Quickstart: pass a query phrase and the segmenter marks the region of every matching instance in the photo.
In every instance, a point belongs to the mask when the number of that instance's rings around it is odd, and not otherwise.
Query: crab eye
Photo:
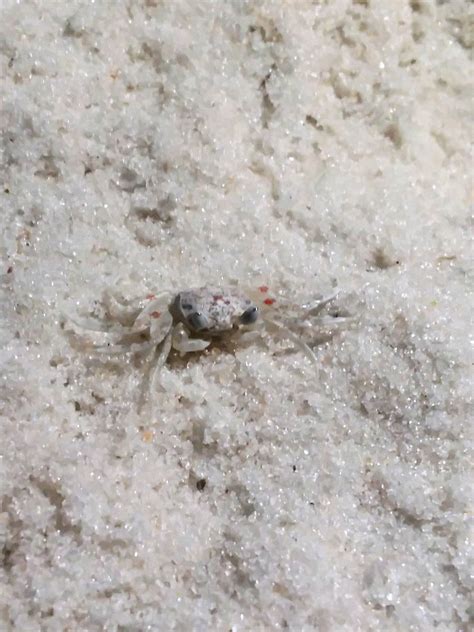
[[[240,315],[240,320],[241,324],[246,325],[247,325],[255,323],[258,317],[258,308],[255,306],[251,306],[243,312],[241,316]]]
[[[209,324],[207,318],[202,314],[198,312],[195,312],[187,318],[187,322],[192,330],[196,332],[201,330],[208,329]]]

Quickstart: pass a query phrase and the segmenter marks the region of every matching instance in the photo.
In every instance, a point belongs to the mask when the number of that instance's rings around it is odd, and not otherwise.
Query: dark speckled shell
[[[243,312],[252,305],[252,301],[244,295],[232,289],[207,287],[187,290],[178,293],[171,308],[174,319],[186,325],[192,332],[192,328],[186,318],[194,313],[199,313],[206,317],[209,325],[206,331],[207,335],[219,335],[234,328]]]

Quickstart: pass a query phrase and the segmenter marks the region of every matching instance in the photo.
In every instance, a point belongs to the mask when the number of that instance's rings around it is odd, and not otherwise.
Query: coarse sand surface
[[[466,0],[0,0],[1,237],[0,242],[0,630],[24,632],[260,631],[329,632],[468,632],[472,615],[472,543],[468,517],[473,508],[471,431],[472,354],[468,345],[472,308],[471,243],[473,71],[474,5]],[[262,284],[299,305],[339,289],[332,309],[354,318],[331,334],[313,325],[300,333],[318,359],[315,367],[294,343],[275,335],[224,342],[183,358],[173,353],[141,410],[136,403],[144,377],[143,363],[137,354],[101,355],[67,324],[76,317],[116,327],[107,297],[132,305],[150,293],[204,286],[254,288]]]

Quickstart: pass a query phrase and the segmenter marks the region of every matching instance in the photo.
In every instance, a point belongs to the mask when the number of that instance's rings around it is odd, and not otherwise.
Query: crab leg
[[[333,316],[329,315],[325,316],[319,316],[319,315],[323,308],[334,300],[340,293],[339,291],[327,297],[311,303],[305,304],[302,307],[304,311],[301,317],[285,320],[286,323],[296,325],[300,327],[304,327],[313,326],[313,323],[305,323],[304,320],[310,317],[317,317],[315,324],[318,326],[331,326],[331,327],[354,320],[352,316]]]
[[[311,362],[315,365],[317,365],[317,360],[316,356],[310,347],[304,342],[294,333],[284,325],[278,322],[271,319],[266,319],[266,322],[270,324],[284,333],[285,337],[289,339],[297,345],[304,353]]]
[[[302,318],[305,318],[311,315],[314,316],[319,314],[323,308],[331,302],[338,296],[340,292],[338,291],[329,296],[325,298],[320,299],[317,301],[303,305],[302,307],[304,311]]]
[[[122,344],[106,345],[93,348],[96,353],[107,355],[124,355],[129,354],[140,353],[151,349],[155,346],[154,342],[147,341],[143,343],[126,344],[120,345]]]
[[[142,343],[133,343],[130,345],[114,345],[107,347],[99,348],[98,351],[104,353],[118,354],[123,353],[136,353],[148,350],[162,343],[170,333],[173,323],[173,319],[170,313],[167,311],[157,317],[154,317],[152,312],[149,324],[150,340]]]
[[[129,326],[132,324],[143,307],[132,306],[124,302],[117,299],[112,292],[106,290],[104,293],[104,303],[110,316],[122,323],[126,322]]]
[[[170,331],[165,338],[162,343],[154,365],[150,374],[149,383],[149,390],[154,390],[156,385],[156,381],[159,374],[167,359],[171,349],[172,343],[172,334]]]
[[[157,344],[161,343],[171,330],[173,325],[173,319],[169,311],[165,311],[164,313],[156,312],[152,312],[149,324],[150,335],[150,339],[153,343]]]
[[[356,319],[352,316],[325,316],[317,319],[316,324],[324,326],[337,326],[337,325],[353,321]]]
[[[94,345],[99,345],[114,344],[122,339],[131,330],[121,327],[120,329],[108,330],[103,329],[98,326],[97,322],[91,319],[82,320],[78,321],[69,319],[69,322],[73,324],[77,329],[81,330],[79,333],[87,336]]]
[[[154,349],[147,359],[144,366],[145,373],[145,377],[139,390],[138,407],[138,411],[141,412],[145,404],[150,401],[150,394],[155,389],[158,376],[168,357],[171,347],[171,339],[172,335],[170,331],[163,341],[157,345],[153,345]]]
[[[145,306],[136,319],[131,329],[133,333],[142,331],[150,326],[150,318],[159,318],[163,312],[163,299],[170,296],[168,292],[163,292],[155,297]],[[167,304],[166,306],[166,312],[167,310]]]

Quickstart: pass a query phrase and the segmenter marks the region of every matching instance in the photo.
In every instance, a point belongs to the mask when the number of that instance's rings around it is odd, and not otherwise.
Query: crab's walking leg
[[[164,299],[169,297],[169,292],[163,292],[155,297],[145,306],[136,319],[131,329],[133,333],[142,331],[148,327],[152,318],[158,318],[168,310],[168,306]]]
[[[85,337],[95,346],[111,344],[115,344],[121,340],[129,331],[128,329],[122,327],[110,330],[105,330],[99,327],[96,321],[92,319],[88,319],[74,320],[69,318],[69,323],[79,330],[79,332],[73,331]]]
[[[166,361],[170,351],[172,335],[170,330],[161,343],[155,346],[154,350],[150,355],[145,364],[145,378],[142,383],[139,393],[138,407],[138,411],[141,412],[146,402],[150,400],[150,395],[156,388],[158,377],[160,372]]]
[[[151,312],[149,322],[150,338],[151,342],[157,344],[161,343],[170,332],[173,325],[173,319],[169,311],[166,311],[162,313],[158,312]]]
[[[178,324],[174,331],[172,339],[172,346],[182,355],[189,352],[195,352],[204,350],[210,345],[210,341],[199,339],[193,339],[189,338],[188,333],[182,324]]]
[[[327,316],[319,317],[316,322],[318,326],[327,326],[332,327],[341,324],[356,321],[355,317],[351,316],[331,316]]]
[[[169,333],[171,329],[173,320],[170,312],[165,312],[158,318],[152,318],[149,324],[150,334],[150,340],[140,343],[140,342],[129,344],[107,344],[96,349],[99,353],[110,354],[116,354],[137,353],[147,351],[160,344]],[[124,330],[124,333],[130,334],[131,330]]]
[[[304,342],[294,333],[284,325],[276,321],[267,318],[265,321],[284,333],[285,337],[289,339],[295,343],[304,353],[311,362],[315,365],[317,365],[317,359],[314,353],[310,347]]]
[[[335,315],[320,316],[322,309],[327,305],[336,299],[340,292],[339,291],[327,297],[320,299],[317,301],[303,305],[303,314],[299,317],[292,318],[284,321],[290,325],[290,323],[300,327],[313,326],[313,322],[309,323],[303,322],[311,317],[317,317],[315,322],[317,326],[328,326],[332,327],[355,320],[352,316],[333,316]]]
[[[141,353],[145,351],[149,351],[151,349],[155,346],[154,342],[147,341],[143,343],[122,344],[113,344],[94,347],[94,352],[106,355],[124,355],[128,354]]]
[[[113,292],[109,290],[105,290],[103,296],[103,301],[109,315],[112,319],[116,320],[125,325],[129,326],[133,323],[143,306],[130,305],[129,303],[119,299],[115,296]]]
[[[303,318],[310,316],[315,316],[319,314],[324,307],[334,300],[338,296],[340,292],[338,291],[327,297],[311,303],[303,305],[302,307],[304,311]]]
[[[161,347],[156,357],[155,363],[151,371],[149,381],[149,391],[155,390],[156,382],[160,372],[164,365],[169,355],[171,349],[172,343],[172,334],[170,330],[166,336],[161,344]]]
[[[158,376],[169,355],[171,348],[173,319],[170,313],[167,311],[157,318],[152,318],[150,325],[150,340],[155,349],[147,363],[148,368],[147,377],[142,386],[140,397],[139,408],[140,410],[146,398],[145,396],[155,389]]]

